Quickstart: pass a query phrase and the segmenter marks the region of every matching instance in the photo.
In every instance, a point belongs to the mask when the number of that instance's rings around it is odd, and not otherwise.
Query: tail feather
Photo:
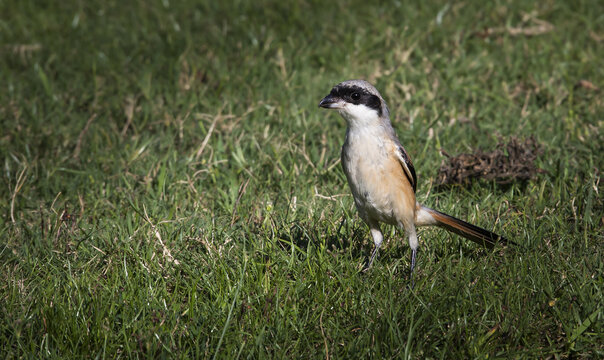
[[[515,243],[504,237],[487,230],[471,224],[464,221],[430,208],[422,207],[422,210],[426,210],[431,215],[435,222],[434,224],[449,231],[457,234],[475,242],[488,248],[493,248],[498,243],[506,245]]]

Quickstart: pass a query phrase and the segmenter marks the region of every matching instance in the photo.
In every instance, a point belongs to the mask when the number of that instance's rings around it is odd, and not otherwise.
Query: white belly
[[[346,142],[342,149],[342,165],[361,218],[367,222],[374,220],[396,225],[397,223],[393,210],[393,201],[396,200],[389,185],[388,155],[382,142],[374,139],[361,139],[353,143]]]

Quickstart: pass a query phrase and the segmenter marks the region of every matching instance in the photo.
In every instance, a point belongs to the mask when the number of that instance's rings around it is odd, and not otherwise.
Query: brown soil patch
[[[535,160],[543,151],[541,145],[532,137],[522,141],[513,136],[506,145],[501,140],[494,151],[488,152],[478,149],[473,154],[463,154],[452,157],[442,150],[441,151],[447,158],[442,163],[437,178],[437,186],[445,186],[457,184],[467,185],[474,179],[494,180],[498,184],[504,185],[519,181],[531,180],[536,174],[543,171],[535,166]]]

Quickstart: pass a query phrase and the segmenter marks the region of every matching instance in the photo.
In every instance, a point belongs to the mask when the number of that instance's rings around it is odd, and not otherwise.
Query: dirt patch
[[[513,136],[506,145],[501,139],[494,151],[486,152],[480,149],[471,154],[463,154],[452,157],[441,149],[441,153],[447,157],[442,163],[436,181],[437,186],[445,186],[457,184],[468,185],[473,179],[484,179],[489,181],[493,180],[500,185],[504,185],[519,181],[526,181],[532,179],[536,174],[544,171],[535,167],[535,161],[543,152],[542,147],[533,136],[523,141]]]

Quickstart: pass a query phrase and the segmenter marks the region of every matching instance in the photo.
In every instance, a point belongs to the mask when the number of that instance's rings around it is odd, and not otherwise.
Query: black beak
[[[327,109],[334,108],[334,106],[338,101],[339,99],[331,95],[327,95],[327,96],[323,98],[320,102],[318,106],[320,107],[327,108]]]

